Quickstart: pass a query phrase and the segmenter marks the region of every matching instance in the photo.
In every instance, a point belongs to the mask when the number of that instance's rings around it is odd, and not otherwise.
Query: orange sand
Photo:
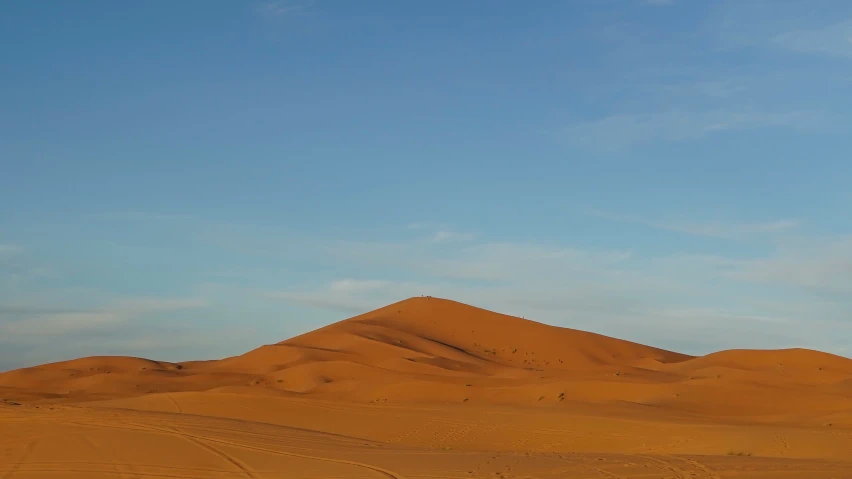
[[[694,357],[586,332],[553,327],[436,298],[414,298],[239,356],[213,361],[170,363],[127,357],[92,357],[0,373],[0,455],[0,478],[168,477],[173,478],[477,478],[852,478],[852,360],[811,350],[735,350]]]

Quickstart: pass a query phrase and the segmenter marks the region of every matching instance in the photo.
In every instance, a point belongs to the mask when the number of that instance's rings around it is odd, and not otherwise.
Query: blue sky
[[[274,1],[30,2],[20,0],[0,6],[0,369],[93,354],[127,354],[174,360],[231,356],[412,295],[443,296],[553,324],[590,330],[694,354],[739,347],[807,347],[852,355],[852,134],[852,2],[826,0],[817,11],[806,1],[744,1],[630,0],[415,2]]]

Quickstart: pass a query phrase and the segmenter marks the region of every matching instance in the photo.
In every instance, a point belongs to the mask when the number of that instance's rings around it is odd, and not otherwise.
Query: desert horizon
[[[703,356],[692,356],[583,331],[552,326],[435,297],[413,297],[232,358],[174,363],[122,356],[88,357],[0,373],[0,426],[20,439],[4,447],[15,477],[91,477],[99,475],[129,477],[622,477],[720,478],[725,477],[852,477],[852,359],[805,349],[721,351]]]

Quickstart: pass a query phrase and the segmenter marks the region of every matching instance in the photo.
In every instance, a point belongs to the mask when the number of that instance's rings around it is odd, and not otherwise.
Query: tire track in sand
[[[90,423],[81,425],[86,426],[151,432],[173,436],[189,437],[201,441],[216,443],[246,449],[259,451],[281,456],[295,457],[305,459],[353,466],[371,470],[392,479],[405,479],[407,478],[399,473],[370,464],[343,459],[338,459],[320,456],[316,456],[283,451],[252,445],[231,442],[220,439],[190,434],[174,428],[164,429],[148,425],[144,425],[135,423],[124,423],[124,427],[115,425],[106,425]]]
[[[595,473],[601,477],[605,477],[611,479],[626,479],[626,478],[597,467],[586,465],[585,467],[591,471]]]
[[[166,433],[168,435],[177,436],[216,455],[230,463],[239,469],[239,471],[251,479],[258,478],[251,472],[247,466],[236,458],[208,444],[202,442],[190,435],[176,433],[149,426],[145,426],[134,424],[132,427],[91,423],[81,424],[83,423],[71,423],[74,424],[91,427],[123,430],[127,431],[154,432],[160,434]],[[84,439],[91,443],[91,439],[84,435]],[[139,473],[134,474],[139,475]]]
[[[98,444],[89,436],[84,434],[85,435],[81,435],[83,441],[91,447],[93,451],[97,452],[99,451],[103,451],[103,448]],[[113,460],[112,462],[104,462],[103,465],[108,465],[112,466],[113,471],[121,478],[128,478],[127,474],[118,466],[117,461]]]
[[[600,477],[605,477],[611,479],[627,479],[624,477],[619,475],[595,466],[591,464],[578,463],[570,460],[566,458],[561,454],[557,454],[556,458],[561,462],[569,464],[583,468],[588,470],[594,473]]]
[[[11,468],[4,472],[0,479],[8,479],[12,477],[20,468],[25,463],[27,458],[32,452],[36,446],[39,441],[39,438],[33,438],[27,445],[24,449],[19,459]]]
[[[198,436],[173,428],[165,429],[149,426],[144,426],[152,431],[158,431],[165,434],[181,436],[194,439],[209,446],[230,459],[238,461],[230,455],[219,450],[207,443],[217,443],[245,449],[260,451],[282,456],[295,457],[299,458],[346,465],[368,469],[383,475],[392,479],[407,479],[398,473],[370,464],[355,461],[302,454],[276,450],[258,446],[236,443],[216,438],[202,436]],[[248,477],[257,477],[252,475]],[[247,474],[251,473],[246,470]]]
[[[707,466],[696,460],[685,457],[677,456],[673,456],[685,462],[707,474],[709,479],[721,479],[721,476],[712,469]]]
[[[682,469],[673,463],[660,457],[656,457],[643,455],[635,455],[635,457],[641,458],[655,465],[663,470],[673,473],[678,479],[686,479],[690,476],[689,472]]]
[[[173,404],[176,408],[179,414],[183,414],[183,410],[179,403],[175,400],[171,394],[166,394],[166,396]]]
[[[257,476],[249,469],[247,465],[232,455],[225,452],[218,448],[206,443],[194,436],[177,433],[188,441],[201,447],[225,460],[238,468],[250,479],[257,479]]]

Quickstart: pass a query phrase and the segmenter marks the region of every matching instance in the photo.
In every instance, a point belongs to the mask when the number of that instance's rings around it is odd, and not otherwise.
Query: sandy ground
[[[241,356],[214,361],[170,363],[127,357],[93,357],[0,373],[0,478],[233,478],[774,478],[852,478],[852,360],[810,350],[728,351],[694,357],[580,331],[553,327],[434,298],[413,298]]]

